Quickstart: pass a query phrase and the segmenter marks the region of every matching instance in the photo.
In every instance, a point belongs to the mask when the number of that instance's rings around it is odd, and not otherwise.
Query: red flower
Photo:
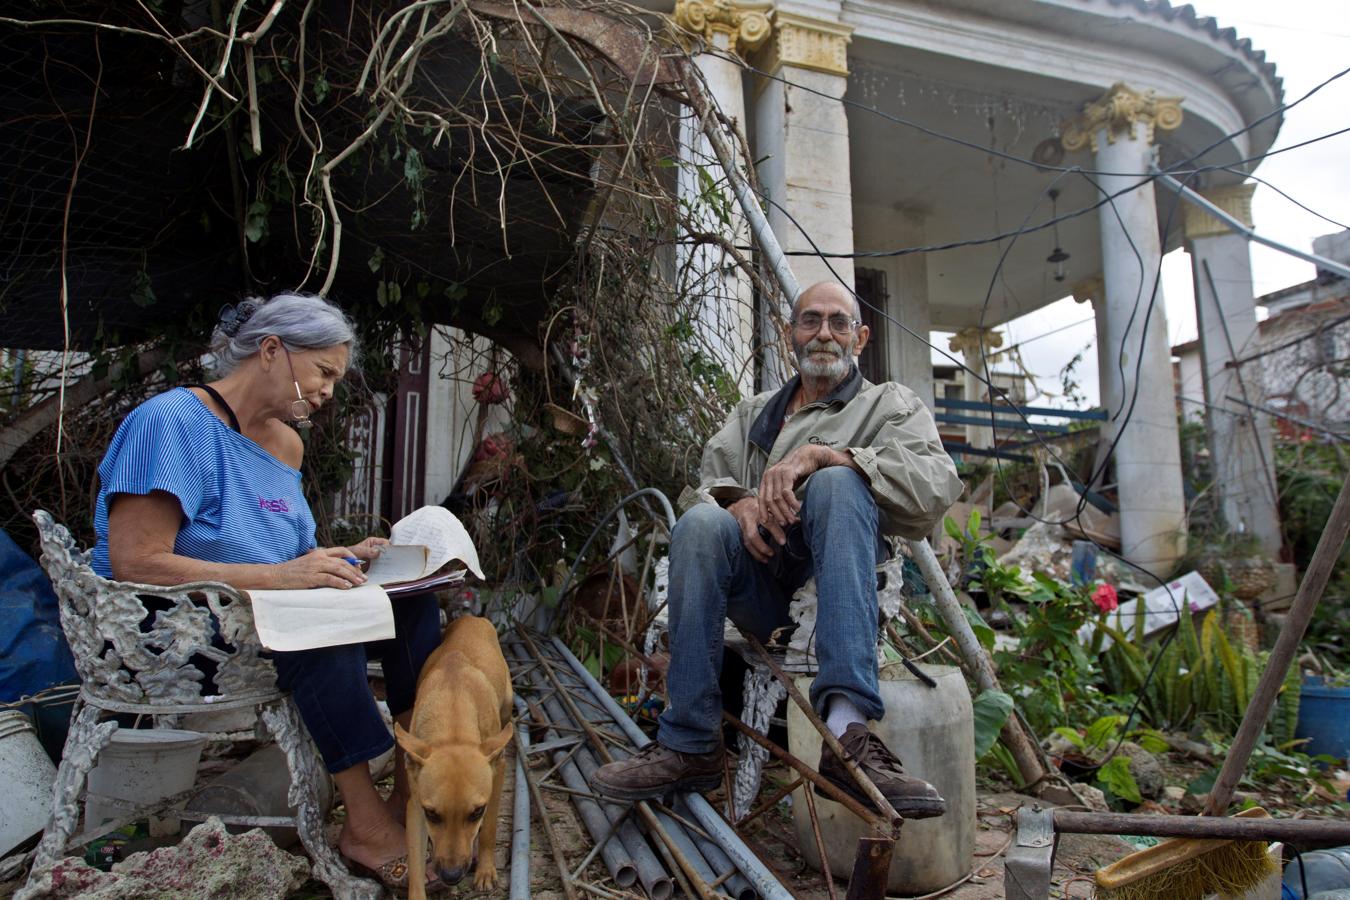
[[[507,397],[507,387],[503,379],[495,372],[489,371],[481,374],[474,380],[472,394],[475,400],[486,405],[493,405],[503,402]]]
[[[1091,598],[1093,603],[1105,614],[1116,610],[1119,605],[1118,596],[1114,586],[1102,582],[1094,591]]]

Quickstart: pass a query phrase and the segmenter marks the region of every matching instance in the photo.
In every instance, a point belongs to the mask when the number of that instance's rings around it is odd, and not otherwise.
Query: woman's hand
[[[347,558],[363,558],[357,550],[361,547],[361,552],[369,552],[371,548],[360,545],[356,548],[339,547],[317,548],[296,559],[274,565],[275,581],[273,588],[278,589],[304,589],[324,587],[344,589],[364,584],[368,578]]]
[[[388,539],[380,537],[370,536],[358,544],[354,544],[349,547],[350,555],[357,558],[368,562],[376,559],[380,556],[382,548],[390,544]]]

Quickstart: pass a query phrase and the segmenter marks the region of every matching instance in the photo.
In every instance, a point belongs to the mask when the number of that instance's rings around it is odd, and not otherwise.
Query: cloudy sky
[[[1293,101],[1350,64],[1350,26],[1345,0],[1288,0],[1274,5],[1265,0],[1193,0],[1198,13],[1216,17],[1222,27],[1233,27],[1273,61],[1283,82],[1286,103]],[[1350,224],[1350,133],[1266,159],[1254,173],[1318,213]],[[1038,336],[1091,316],[1091,306],[1065,299],[1007,324],[1008,344],[1024,342],[1023,358],[1043,389],[1059,391],[1059,372],[1071,358],[1095,339],[1091,321],[1042,337]],[[1346,75],[1287,113],[1274,150],[1350,126],[1350,75]],[[1310,252],[1313,237],[1340,231],[1340,227],[1303,210],[1266,187],[1258,186],[1253,197],[1254,228],[1262,235]],[[1164,258],[1163,279],[1169,335],[1173,345],[1195,338],[1196,330],[1189,258],[1180,249]],[[1257,296],[1313,278],[1314,266],[1259,244],[1252,244],[1254,288]],[[1077,368],[1089,404],[1098,401],[1094,345]],[[1059,398],[1041,398],[1039,402],[1061,406]]]

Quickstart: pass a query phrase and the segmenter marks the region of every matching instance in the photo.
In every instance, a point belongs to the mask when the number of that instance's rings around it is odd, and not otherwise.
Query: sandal
[[[344,854],[341,859],[352,873],[379,881],[384,886],[393,891],[407,892],[410,869],[407,854],[386,862],[375,868],[363,864],[352,859]],[[440,878],[434,876],[427,881],[427,891],[432,891],[441,888]],[[429,866],[427,872],[431,873]]]

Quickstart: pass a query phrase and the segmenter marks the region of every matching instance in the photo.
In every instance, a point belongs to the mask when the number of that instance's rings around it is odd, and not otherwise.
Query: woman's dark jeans
[[[440,612],[434,592],[392,599],[396,636],[387,640],[272,654],[280,688],[291,692],[306,727],[314,740],[330,773],[336,773],[379,756],[393,746],[393,737],[383,721],[367,680],[367,660],[382,660],[388,708],[394,717],[413,708],[417,679],[426,660],[441,641]]]

